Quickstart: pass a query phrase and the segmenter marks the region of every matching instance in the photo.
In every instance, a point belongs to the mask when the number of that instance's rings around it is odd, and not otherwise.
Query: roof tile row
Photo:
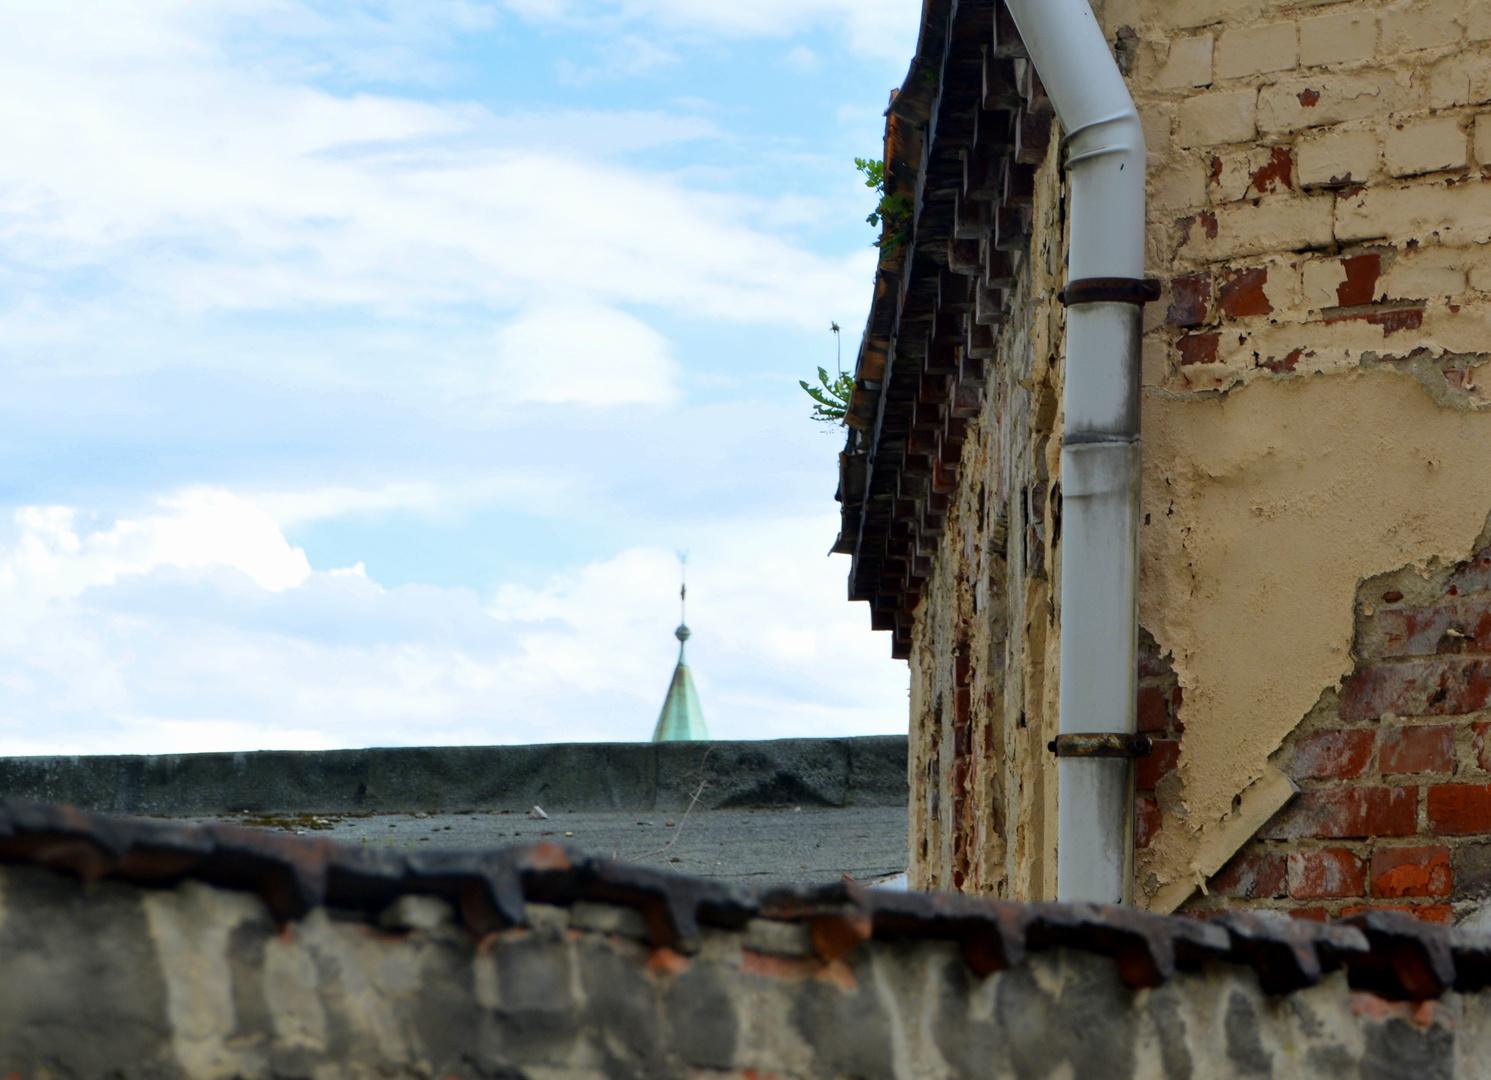
[[[161,888],[189,879],[258,894],[277,918],[294,919],[319,905],[359,912],[371,919],[403,895],[430,894],[448,898],[475,936],[525,924],[527,902],[567,906],[583,900],[628,906],[643,915],[652,945],[687,952],[697,949],[702,927],[741,929],[752,917],[806,923],[821,958],[835,960],[869,938],[937,938],[957,941],[970,968],[981,976],[1019,963],[1031,951],[1066,946],[1112,957],[1127,985],[1137,988],[1161,984],[1179,970],[1218,960],[1251,966],[1268,992],[1281,993],[1316,984],[1328,972],[1344,967],[1351,985],[1386,997],[1419,1000],[1491,986],[1491,939],[1421,922],[1400,912],[1368,912],[1340,924],[1321,924],[1233,911],[1207,922],[1087,904],[1015,904],[950,893],[895,893],[846,882],[813,890],[750,889],[587,856],[546,843],[477,852],[398,853],[227,825],[193,825],[111,818],[64,806],[0,799],[0,862],[36,865],[94,880],[108,878]]]

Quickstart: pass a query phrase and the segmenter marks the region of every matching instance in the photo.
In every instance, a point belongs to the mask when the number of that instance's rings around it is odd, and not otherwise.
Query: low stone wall
[[[586,743],[508,746],[380,748],[330,751],[0,758],[0,795],[67,804],[110,813],[167,816],[228,815],[242,811],[308,814],[373,812],[392,813],[527,809],[535,804],[564,811],[684,809],[702,778],[707,780],[701,809],[789,806],[904,806],[908,798],[905,736],[694,743]]]
[[[276,923],[259,897],[190,881],[170,890],[80,881],[45,869],[11,867],[0,871],[0,1072],[14,1078],[301,1077],[531,1078],[535,1080],[752,1077],[951,1077],[1086,1078],[1275,1076],[1436,1078],[1484,1076],[1491,1057],[1491,993],[1448,994],[1438,1001],[1399,1004],[1351,989],[1344,971],[1326,977],[1318,986],[1271,999],[1249,967],[1221,964],[1179,974],[1155,989],[1130,990],[1115,960],[1076,948],[1053,948],[984,978],[971,972],[956,942],[910,938],[867,941],[837,959],[823,961],[806,923],[754,918],[738,930],[707,929],[693,955],[650,945],[646,923],[632,908],[581,901],[565,907],[529,903],[526,926],[475,937],[457,923],[444,899],[406,896],[384,912],[380,926],[342,918],[322,906],[293,922]]]
[[[984,1077],[1089,1080],[1255,1077],[1484,1078],[1491,1058],[1491,940],[1427,924],[1398,912],[1370,912],[1343,926],[1231,911],[1210,922],[1079,905],[1000,903],[951,894],[888,893],[844,884],[812,891],[759,892],[577,856],[547,844],[477,853],[436,852],[405,856],[236,828],[113,820],[63,808],[0,800],[0,1074],[11,1080],[214,1080],[293,1077],[548,1080]]]

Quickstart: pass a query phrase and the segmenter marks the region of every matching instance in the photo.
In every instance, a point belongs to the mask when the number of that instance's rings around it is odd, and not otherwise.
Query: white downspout
[[[1087,0],[1005,0],[1064,130],[1070,185],[1070,245],[1068,269],[1062,472],[1060,692],[1057,899],[1115,904],[1132,900],[1133,824],[1132,769],[1136,710],[1140,354],[1142,305],[1155,289],[1144,281],[1146,149],[1137,110]]]

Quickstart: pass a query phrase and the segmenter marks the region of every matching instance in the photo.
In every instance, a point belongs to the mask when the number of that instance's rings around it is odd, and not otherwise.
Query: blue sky
[[[873,281],[869,201],[851,159],[877,152],[884,104],[915,47],[915,0],[759,0],[747,6],[671,0],[336,1],[324,0],[16,0],[0,12],[0,633],[0,753],[142,752],[648,738],[675,656],[677,548],[690,551],[690,657],[713,735],[730,738],[904,732],[907,671],[844,595],[845,558],[832,557],[835,436],[813,425],[796,380],[834,362],[833,319],[852,357]]]

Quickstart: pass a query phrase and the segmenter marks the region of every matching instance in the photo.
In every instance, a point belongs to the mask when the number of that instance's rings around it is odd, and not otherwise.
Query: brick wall
[[[1195,878],[1210,879],[1194,910],[1244,903],[1338,914],[1364,904],[1414,906],[1425,917],[1448,918],[1473,904],[1491,841],[1491,777],[1480,761],[1487,672],[1475,651],[1480,631],[1444,568],[1434,596],[1405,581],[1363,599],[1352,647],[1352,589],[1392,568],[1464,557],[1491,508],[1491,396],[1491,65],[1491,5],[1482,0],[1093,0],[1144,121],[1149,157],[1148,271],[1164,281],[1164,297],[1145,312],[1145,495],[1140,608],[1151,631],[1140,667],[1139,726],[1155,737],[1155,753],[1136,766],[1137,902],[1169,911]],[[1059,443],[1064,319],[1052,299],[1061,280],[1064,213],[1053,150],[1041,167],[1028,250],[989,368],[980,416],[968,425],[955,486],[937,490],[948,512],[912,632],[912,883],[1033,899],[1054,895],[1055,773],[1045,745],[1056,729],[1061,556]],[[1319,523],[1334,512],[1339,558],[1270,566],[1255,543],[1320,550]],[[1359,427],[1363,402],[1373,405],[1382,439],[1347,453],[1314,432]],[[1304,600],[1310,616],[1273,624],[1267,591]],[[1255,403],[1304,399],[1322,410],[1280,419]],[[1337,465],[1290,492],[1287,467],[1299,474],[1335,452]],[[1248,842],[1289,790],[1277,767],[1303,789],[1293,805]],[[1358,773],[1313,776],[1314,760]],[[1389,484],[1380,463],[1392,456],[1402,466]],[[1420,411],[1399,411],[1406,386]]]
[[[1274,907],[1304,918],[1344,917],[1367,907],[1401,908],[1430,921],[1451,922],[1470,914],[1491,896],[1491,589],[1491,545],[1467,561],[1426,575],[1411,571],[1375,577],[1362,585],[1357,598],[1356,668],[1339,693],[1329,691],[1275,756],[1275,763],[1300,787],[1299,795],[1217,874],[1184,910],[1200,914],[1233,907]],[[1175,735],[1176,720],[1154,709],[1155,692],[1147,685],[1140,693],[1140,702],[1151,701],[1150,723],[1163,735]],[[1157,823],[1150,812],[1142,814],[1136,837],[1147,844]],[[1147,771],[1152,778],[1165,770],[1168,755]],[[1157,673],[1145,681],[1163,688],[1166,675]]]
[[[1453,355],[1484,352],[1484,313],[1455,319],[1491,285],[1491,265],[1479,247],[1491,234],[1491,187],[1480,175],[1491,160],[1491,8],[1477,0],[1426,0],[1388,5],[1341,2],[1330,5],[1238,2],[1186,4],[1109,2],[1108,22],[1131,17],[1141,29],[1133,79],[1153,159],[1151,238],[1157,267],[1172,265],[1170,294],[1151,314],[1150,374],[1178,391],[1227,386],[1255,377],[1337,369],[1369,352],[1404,360],[1419,347],[1448,353],[1449,384],[1460,390],[1466,365]]]

